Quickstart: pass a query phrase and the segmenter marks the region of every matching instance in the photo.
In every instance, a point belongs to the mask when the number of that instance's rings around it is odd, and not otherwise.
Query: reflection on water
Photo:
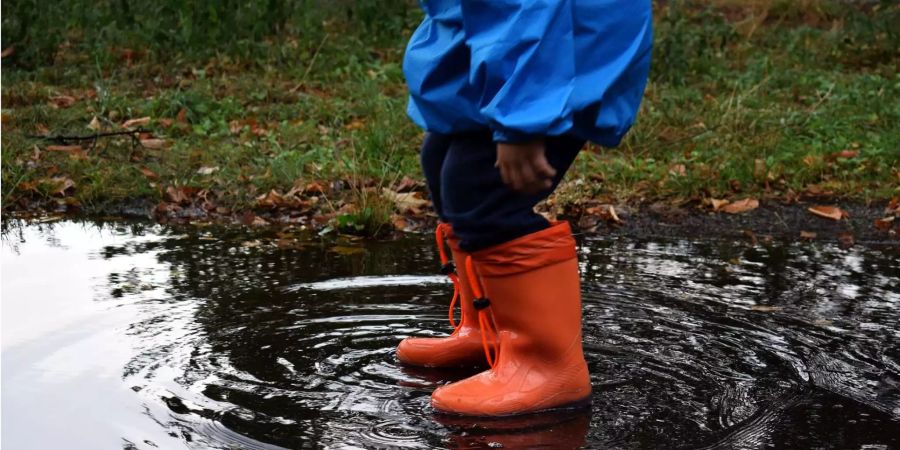
[[[97,225],[66,222],[25,226],[7,223],[3,239],[2,306],[2,444],[11,448],[615,448],[890,448],[900,445],[900,261],[897,248],[839,248],[826,244],[775,243],[756,247],[734,241],[643,240],[600,238],[582,241],[585,348],[595,387],[592,410],[489,420],[435,415],[429,406],[429,393],[437,386],[472,373],[399,367],[392,352],[402,336],[445,333],[449,286],[432,272],[437,265],[430,239],[364,244],[350,251],[323,243],[284,245],[284,236],[248,235],[236,229],[170,228],[138,224]]]

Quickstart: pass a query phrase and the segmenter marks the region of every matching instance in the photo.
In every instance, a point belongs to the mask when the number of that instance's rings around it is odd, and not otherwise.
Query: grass
[[[315,182],[339,186],[318,199],[337,227],[369,234],[390,219],[390,205],[378,194],[405,176],[421,179],[417,151],[422,135],[405,116],[406,97],[401,67],[403,47],[419,16],[406,2],[391,2],[392,8],[403,8],[402,16],[359,6],[322,18],[287,14],[290,23],[279,23],[217,45],[206,36],[231,22],[203,22],[181,36],[154,41],[153,22],[127,34],[113,22],[102,33],[84,25],[100,18],[87,17],[39,43],[36,36],[19,37],[13,55],[3,59],[2,196],[5,210],[78,206],[92,212],[137,199],[172,201],[170,188],[211,198],[224,212],[259,208],[259,196]],[[583,151],[558,198],[567,202],[600,197],[622,201],[677,201],[748,196],[790,199],[805,192],[861,201],[885,200],[900,194],[900,79],[898,64],[900,6],[891,2],[855,4],[827,0],[719,0],[712,2],[672,1],[656,5],[655,64],[637,125],[620,148]],[[84,135],[95,117],[104,131],[115,130],[127,119],[150,117],[144,137],[163,138],[171,146],[161,149],[136,148],[128,137],[100,139],[95,147],[76,153],[48,150],[48,142],[28,137],[34,134]],[[71,106],[59,105],[59,95],[75,99]]]

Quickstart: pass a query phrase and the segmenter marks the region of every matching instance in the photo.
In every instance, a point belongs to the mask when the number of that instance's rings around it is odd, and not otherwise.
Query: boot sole
[[[435,413],[439,415],[457,418],[488,419],[520,418],[524,416],[535,415],[559,412],[574,411],[582,409],[589,409],[592,404],[592,395],[589,394],[585,397],[575,401],[552,407],[533,411],[500,415],[471,415],[438,409],[433,407]]]

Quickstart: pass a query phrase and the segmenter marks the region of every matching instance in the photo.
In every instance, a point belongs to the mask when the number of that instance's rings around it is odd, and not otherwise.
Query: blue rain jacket
[[[410,93],[408,113],[416,124],[429,131],[447,134],[490,129],[497,142],[523,142],[542,136],[570,134],[609,147],[617,146],[634,122],[648,77],[652,39],[651,0],[420,0],[426,16],[412,36],[406,50],[403,67]]]

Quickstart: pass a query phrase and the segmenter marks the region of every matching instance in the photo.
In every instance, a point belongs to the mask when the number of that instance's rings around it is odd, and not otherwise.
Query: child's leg
[[[450,136],[434,133],[427,133],[424,139],[420,152],[420,160],[434,208],[439,217],[444,221],[440,191],[441,181],[441,171],[452,140]]]
[[[530,234],[548,227],[549,223],[541,216],[533,211],[534,206],[549,195],[556,187],[584,144],[581,140],[568,137],[551,137],[546,140],[546,157],[557,172],[551,188],[536,194],[527,195],[513,191],[503,183],[499,171],[494,165],[496,158],[496,146],[489,132],[453,136],[439,176],[441,213],[443,219],[452,224],[455,234],[460,240],[460,248],[469,252],[480,250]]]

